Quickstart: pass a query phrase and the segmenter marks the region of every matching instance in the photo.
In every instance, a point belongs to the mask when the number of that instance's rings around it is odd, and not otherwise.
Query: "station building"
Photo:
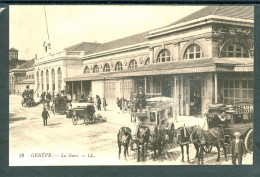
[[[174,104],[174,113],[180,115],[193,115],[197,114],[194,110],[194,100],[200,100],[195,104],[199,106],[199,114],[204,114],[210,103],[217,103],[234,104],[240,101],[253,101],[254,36],[254,6],[208,6],[169,25],[161,28],[134,35],[124,38],[97,45],[91,49],[88,53],[77,56],[79,64],[73,66],[75,70],[80,70],[81,74],[65,74],[71,64],[65,59],[59,64],[48,65],[46,60],[45,68],[40,68],[35,70],[36,78],[45,78],[47,70],[51,72],[54,67],[55,75],[62,75],[66,84],[66,88],[71,94],[82,95],[95,97],[97,94],[101,97],[105,97],[109,106],[116,106],[116,98],[123,98],[127,100],[132,100],[136,94],[139,87],[142,87],[147,97],[164,96],[173,98]],[[57,81],[58,90],[63,87],[65,83]],[[48,86],[42,84],[42,89],[48,89]],[[62,72],[59,74],[59,67]],[[36,83],[41,82],[37,79]]]
[[[83,42],[66,48],[62,51],[57,53],[51,54],[51,45],[49,41],[45,41],[43,46],[44,48],[44,57],[35,59],[35,62],[33,66],[34,70],[35,80],[34,89],[37,96],[38,96],[43,92],[51,92],[52,96],[55,93],[61,93],[62,90],[66,91],[66,86],[64,80],[65,78],[74,76],[80,73],[83,64],[82,57],[87,54],[93,48],[100,44],[96,43],[91,43]]]

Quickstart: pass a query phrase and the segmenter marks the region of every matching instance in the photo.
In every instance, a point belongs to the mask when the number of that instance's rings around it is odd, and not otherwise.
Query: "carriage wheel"
[[[249,130],[249,131],[246,136],[245,141],[245,147],[248,152],[254,151],[253,150],[253,129]]]
[[[204,144],[204,149],[203,149],[205,153],[210,153],[212,149],[212,146],[207,144],[205,146]]]
[[[72,119],[72,123],[75,125],[77,125],[78,121],[78,117],[77,116],[73,116]]]

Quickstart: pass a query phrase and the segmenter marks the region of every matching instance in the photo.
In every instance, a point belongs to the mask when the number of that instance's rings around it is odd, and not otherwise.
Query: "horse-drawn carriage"
[[[222,128],[225,136],[226,145],[229,146],[233,137],[235,132],[239,132],[241,135],[241,137],[244,141],[246,150],[249,152],[253,150],[253,104],[249,102],[239,102],[234,105],[235,106],[230,105],[218,104],[214,104],[210,105],[208,112],[206,115],[208,123],[209,129],[211,128],[218,127]],[[207,153],[211,152],[212,147],[210,146],[205,146],[203,151]]]
[[[239,102],[234,105],[214,104],[209,105],[208,111],[205,115],[205,121],[203,127],[197,126],[196,125],[189,127],[182,126],[177,129],[176,134],[177,139],[184,143],[180,143],[182,150],[182,161],[184,161],[184,157],[183,146],[186,145],[187,149],[187,157],[189,162],[189,144],[192,143],[194,144],[196,150],[196,154],[195,158],[198,158],[198,162],[200,165],[200,160],[203,165],[203,152],[210,153],[212,150],[213,145],[218,149],[218,154],[217,161],[220,161],[220,148],[223,148],[226,161],[227,159],[227,150],[229,150],[231,143],[234,138],[234,133],[238,131],[241,135],[241,138],[244,139],[245,149],[249,152],[253,150],[253,104],[248,102]]]
[[[75,126],[79,122],[77,121],[82,119],[86,125],[91,122],[95,122],[96,120],[95,112],[94,103],[88,103],[83,100],[77,100],[77,102],[73,103],[71,103],[72,118],[72,122]]]
[[[33,96],[34,96],[34,92],[33,89],[26,89],[22,94],[22,106],[27,107],[31,107],[35,105],[35,102]]]
[[[135,113],[135,111],[131,112],[131,121],[133,124],[129,130],[124,132],[131,132],[131,135],[128,134],[122,135],[122,130],[128,128],[124,127],[119,132],[118,136],[119,154],[120,157],[121,148],[120,144],[125,145],[123,136],[130,138],[131,136],[131,142],[137,146],[138,156],[137,161],[140,161],[140,155],[142,155],[142,159],[144,160],[146,156],[147,152],[148,146],[152,146],[154,153],[154,161],[156,157],[157,157],[161,157],[165,143],[173,140],[174,133],[173,114],[172,108],[173,104],[171,98],[163,97],[158,97],[154,98],[146,99],[146,104],[145,109],[141,109]],[[158,156],[157,155],[157,149],[158,151]],[[141,147],[141,152],[140,150]]]
[[[55,97],[54,98],[51,102],[51,100],[46,100],[48,103],[48,101],[50,102],[49,105],[50,110],[54,113],[63,114],[65,114],[67,109],[67,104],[68,102],[66,96],[61,96],[59,95]]]

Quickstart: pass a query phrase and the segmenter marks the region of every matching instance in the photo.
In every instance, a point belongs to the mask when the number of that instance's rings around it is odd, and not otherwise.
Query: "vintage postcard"
[[[77,166],[100,165],[239,165],[253,165],[254,81],[254,6],[243,6],[211,5],[206,6],[160,5],[145,6],[131,5],[79,5],[75,6],[65,5],[10,5],[9,10],[10,34],[9,65],[9,166]]]

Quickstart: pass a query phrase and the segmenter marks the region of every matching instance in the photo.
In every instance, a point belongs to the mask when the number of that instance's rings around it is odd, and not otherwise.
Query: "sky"
[[[185,6],[167,5],[163,6],[157,5],[102,5],[72,5],[68,6],[54,5],[48,5],[50,6],[45,6],[47,19],[49,37],[52,47],[52,53],[60,52],[65,48],[81,42],[97,42],[102,43],[114,40],[147,31],[165,26],[204,7],[205,6]],[[10,24],[9,33],[9,46],[16,48],[19,52],[18,57],[21,59],[29,60],[35,57],[36,53],[38,58],[43,57],[43,42],[48,39],[44,6],[34,5],[14,5],[10,6],[9,26]]]

